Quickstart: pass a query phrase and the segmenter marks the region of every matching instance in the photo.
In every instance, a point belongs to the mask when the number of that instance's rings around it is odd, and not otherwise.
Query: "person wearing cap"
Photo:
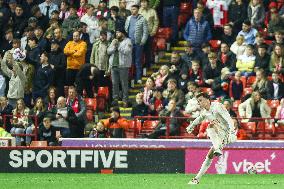
[[[97,86],[106,86],[107,82],[105,77],[105,73],[108,69],[108,57],[109,59],[107,52],[108,44],[109,46],[107,39],[107,33],[106,31],[102,31],[100,32],[100,36],[98,39],[97,38],[93,44],[90,61],[90,63],[94,65],[98,68],[99,72],[98,80],[101,82],[97,83]]]
[[[218,62],[217,55],[215,52],[211,52],[208,54],[209,64],[205,66],[203,72],[203,76],[204,82],[207,87],[211,87],[213,82],[216,77],[220,76],[222,67],[220,62]]]
[[[59,11],[57,10],[59,10],[57,4],[53,3],[53,0],[44,0],[46,1],[38,5],[42,14],[45,16],[47,16],[49,18],[51,17],[51,13],[55,10]]]
[[[212,36],[210,27],[208,21],[204,20],[204,19],[202,16],[202,10],[197,8],[195,9],[194,10],[194,14],[192,18],[187,22],[184,32],[183,36],[186,41],[190,41],[194,49],[199,50],[200,52],[200,48],[203,43],[208,41],[211,40]]]
[[[80,68],[84,63],[85,65],[85,58],[87,51],[87,43],[80,39],[80,33],[79,31],[75,31],[74,33],[73,31],[73,40],[68,42],[65,47],[64,49],[64,53],[67,57],[67,62],[66,79],[67,85],[70,86],[74,85],[75,78]]]
[[[11,15],[15,14],[16,4],[17,6],[17,1],[15,0],[9,0],[8,2],[9,10]]]
[[[55,146],[57,143],[56,133],[56,129],[51,123],[51,118],[47,116],[45,116],[42,123],[39,128],[39,141],[47,141],[49,147],[50,146]]]
[[[213,83],[212,84],[212,88],[214,92],[214,97],[217,98],[229,98],[229,88],[231,72],[230,72],[229,68],[225,67],[221,69],[221,75],[215,78]]]
[[[103,120],[102,120],[97,124],[102,124],[108,131],[110,135],[111,138],[125,138],[125,132],[128,128],[129,127],[129,123],[128,120],[122,117],[121,118],[120,111],[119,107],[114,107],[112,108],[111,109],[111,117],[107,119]]]
[[[149,67],[154,63],[154,59],[153,48],[152,49],[153,43],[153,38],[157,32],[159,24],[159,18],[158,18],[156,10],[150,7],[149,2],[149,0],[140,0],[141,6],[139,10],[139,14],[141,14],[146,20],[148,24],[148,28],[149,34],[147,41],[144,48],[145,53],[145,57],[147,57],[146,62],[146,66]]]
[[[86,23],[87,25],[87,32],[89,35],[91,44],[93,44],[95,40],[95,35],[97,28],[98,30],[99,25],[98,20],[94,15],[94,6],[90,4],[87,4],[85,7],[87,11],[86,14],[81,17],[80,21]]]
[[[253,44],[255,43],[255,39],[256,37],[257,31],[256,29],[252,27],[251,21],[247,20],[245,20],[242,25],[242,30],[238,33],[238,37],[239,35],[243,35],[245,40],[245,43],[248,44]]]
[[[5,31],[5,36],[3,40],[1,41],[0,46],[0,54],[3,58],[4,53],[9,50],[12,49],[12,42],[14,38],[13,34],[13,30],[11,29],[9,29]]]
[[[113,100],[116,101],[119,99],[119,86],[121,83],[122,89],[122,93],[123,95],[122,99],[124,103],[124,106],[127,106],[128,102],[128,78],[129,68],[131,67],[132,61],[132,44],[130,39],[126,37],[126,32],[122,29],[116,31],[116,38],[112,40],[112,41],[107,50],[109,57],[110,55],[109,62],[108,75],[109,73],[111,74],[112,82],[112,88]]]
[[[174,99],[177,107],[182,108],[183,108],[185,97],[183,91],[177,88],[177,80],[173,79],[169,79],[167,85],[167,89],[164,90],[163,93],[165,95],[164,97],[169,100]]]
[[[135,79],[137,83],[142,84],[142,61],[141,63],[144,45],[146,44],[147,40],[149,34],[147,21],[143,16],[139,14],[139,6],[137,5],[132,5],[131,10],[132,15],[128,17],[127,18],[125,24],[125,30],[128,34],[129,39],[130,38],[133,45],[133,55],[132,60],[135,67],[136,68]]]
[[[65,77],[66,61],[66,57],[63,52],[63,51],[60,47],[60,43],[58,40],[54,39],[52,40],[51,41],[51,47],[49,55],[49,59],[50,65],[54,72],[54,80],[53,84],[56,88],[57,95],[60,96],[64,96],[64,89],[65,81],[66,75]]]

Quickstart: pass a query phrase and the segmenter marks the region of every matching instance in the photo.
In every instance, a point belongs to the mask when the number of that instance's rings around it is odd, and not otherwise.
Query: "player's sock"
[[[212,143],[215,150],[220,150],[221,144],[221,142],[214,128],[209,128],[205,131],[207,131],[207,135],[208,135]]]
[[[203,163],[202,164],[202,165],[198,173],[195,178],[198,180],[200,180],[200,179],[206,172],[210,166],[212,162],[213,159],[211,159],[206,156],[206,157]]]

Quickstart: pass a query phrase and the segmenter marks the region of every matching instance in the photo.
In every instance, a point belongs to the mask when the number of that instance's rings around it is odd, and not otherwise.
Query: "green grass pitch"
[[[12,189],[16,188],[25,189],[76,189],[131,189],[186,189],[190,188],[207,189],[208,188],[225,189],[284,189],[284,175],[210,175],[205,175],[199,185],[188,185],[187,182],[195,175],[175,174],[112,174],[108,175],[100,174],[55,174],[37,173],[39,174],[29,173],[16,174],[10,173],[0,173],[0,189]]]

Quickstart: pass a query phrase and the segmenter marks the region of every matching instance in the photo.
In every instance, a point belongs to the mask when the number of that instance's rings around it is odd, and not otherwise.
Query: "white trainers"
[[[190,185],[195,185],[199,184],[199,180],[195,178],[192,179],[192,180],[187,183]]]
[[[219,156],[223,155],[221,150],[220,149],[216,149],[214,152],[214,155],[219,157]]]

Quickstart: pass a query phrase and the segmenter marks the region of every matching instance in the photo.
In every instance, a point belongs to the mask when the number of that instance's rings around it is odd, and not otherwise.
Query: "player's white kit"
[[[195,119],[189,126],[187,129],[188,133],[194,130],[195,126],[199,125],[203,120],[208,120],[209,122],[214,121],[218,123],[217,125],[214,125],[214,128],[207,128],[207,134],[212,141],[214,149],[221,149],[226,145],[230,143],[235,142],[237,138],[236,135],[236,131],[234,125],[234,123],[229,113],[221,103],[217,102],[212,102],[210,106],[209,110],[203,110],[200,115],[200,116]]]

